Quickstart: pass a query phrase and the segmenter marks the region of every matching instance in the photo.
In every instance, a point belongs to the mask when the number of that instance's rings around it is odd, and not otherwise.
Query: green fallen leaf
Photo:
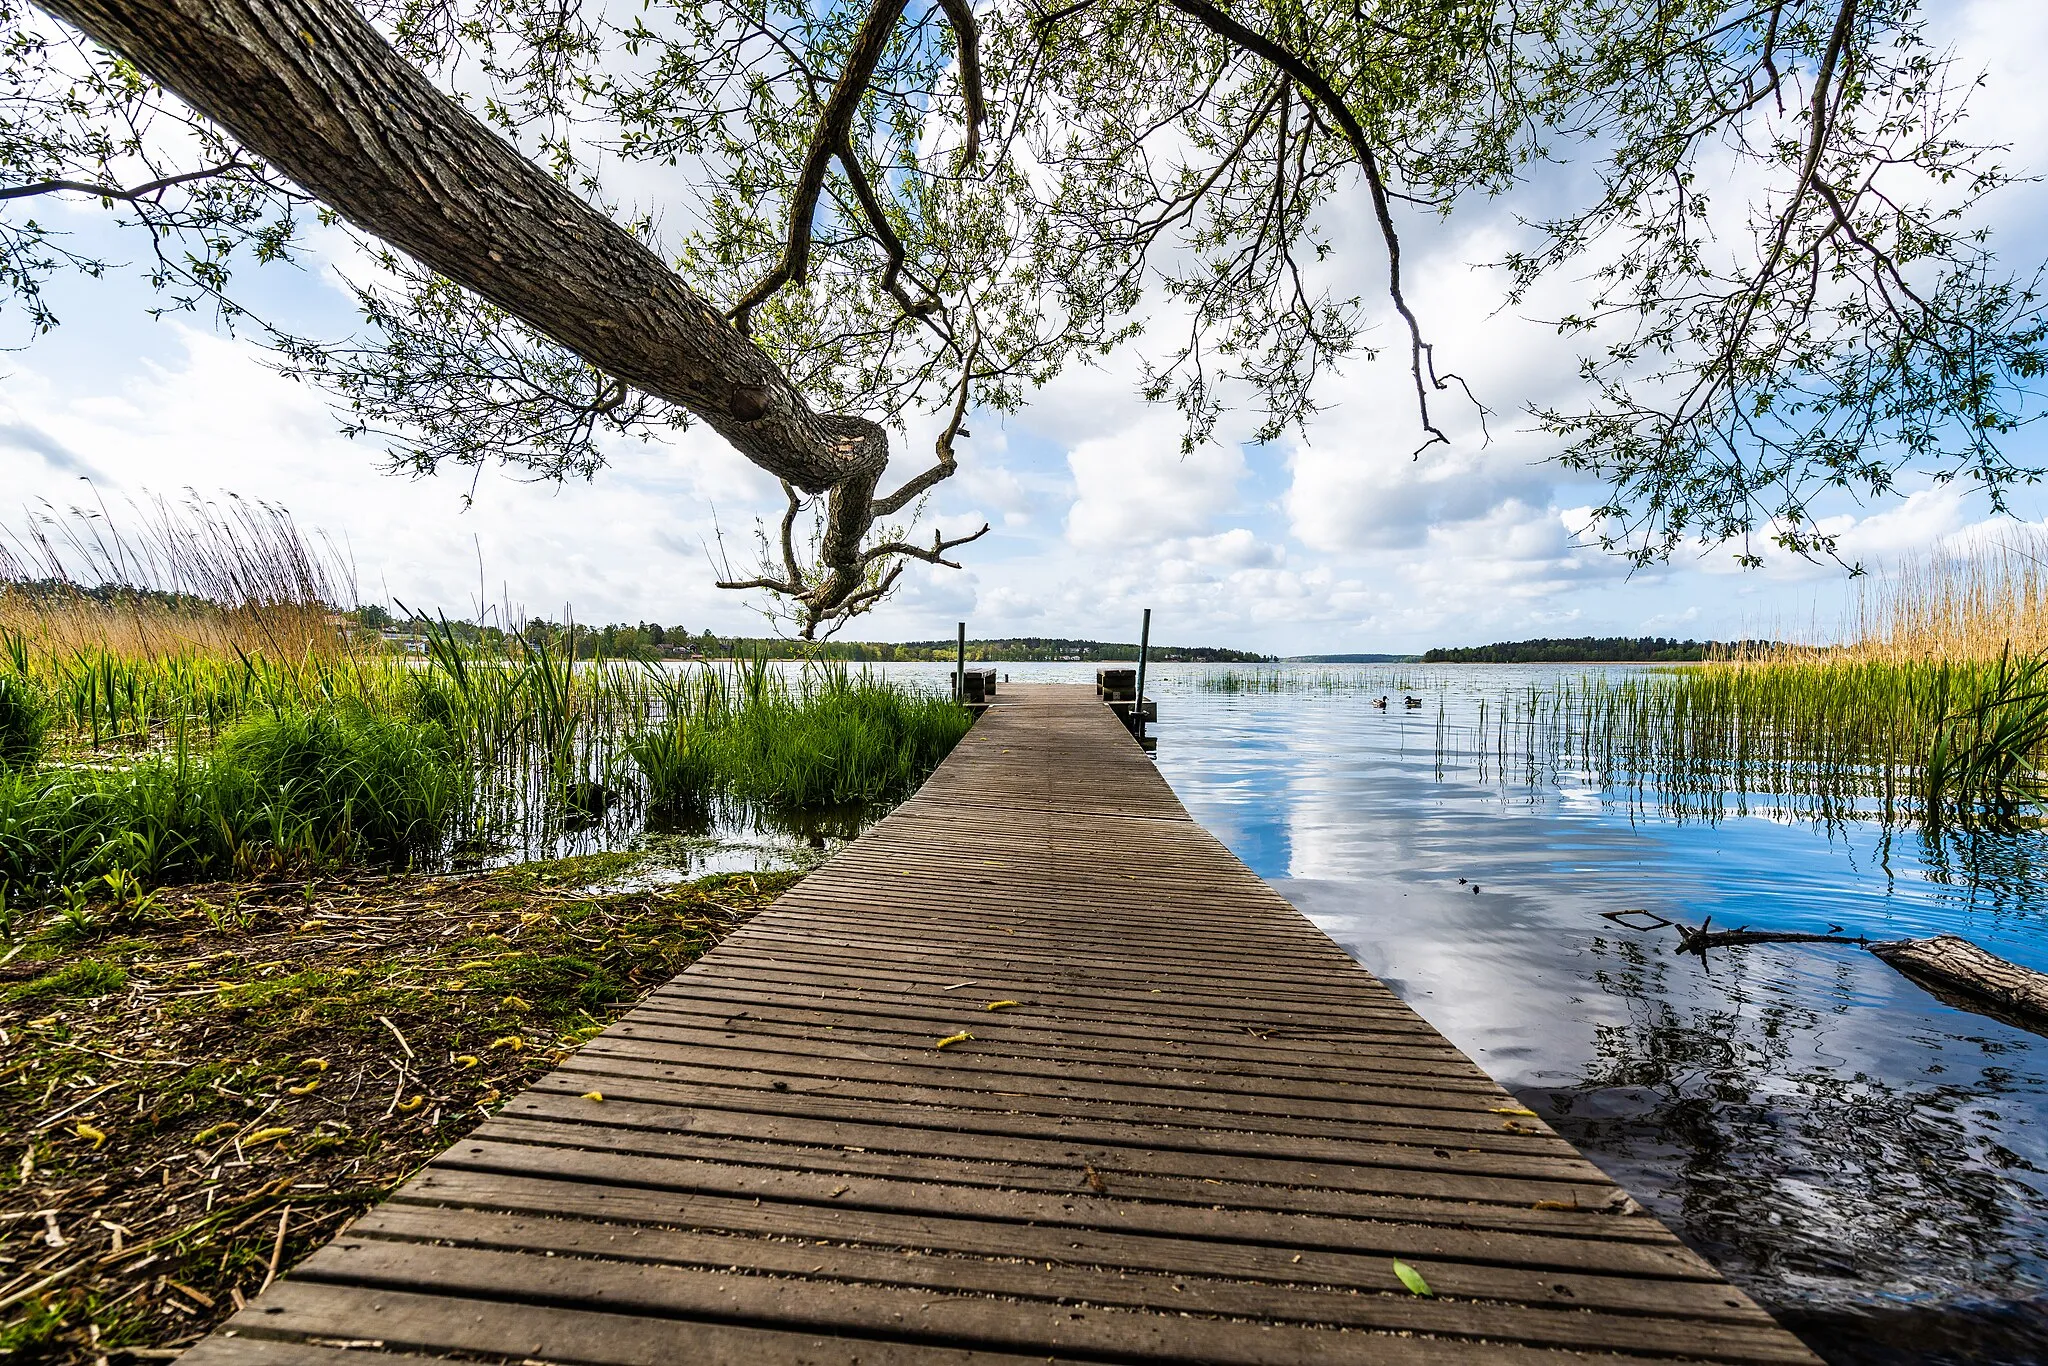
[[[1392,1264],[1394,1272],[1403,1285],[1417,1296],[1433,1296],[1433,1292],[1422,1275],[1406,1263],[1396,1259]]]

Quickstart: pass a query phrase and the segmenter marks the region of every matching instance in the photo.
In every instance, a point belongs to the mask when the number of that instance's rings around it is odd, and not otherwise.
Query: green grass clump
[[[971,714],[949,698],[902,687],[837,666],[811,669],[796,679],[759,663],[732,675],[704,675],[688,690],[679,689],[662,722],[629,742],[626,751],[647,778],[653,808],[673,812],[701,810],[719,795],[781,811],[818,811],[899,800],[914,790],[970,728]]]
[[[52,719],[48,700],[40,686],[22,672],[0,669],[0,771],[32,768],[41,757]]]
[[[183,747],[115,768],[51,767],[34,772],[0,773],[0,895],[43,894],[113,876],[156,883],[253,874],[301,863],[322,868],[359,859],[393,861],[434,845],[461,792],[460,774],[439,730],[407,722],[337,710],[255,718],[229,730],[211,756],[196,757]]]
[[[233,783],[248,809],[299,823],[299,835],[311,848],[342,849],[350,855],[388,860],[433,843],[460,794],[452,749],[442,729],[370,714],[330,711],[291,711],[247,721],[224,737],[211,762],[223,789]]]

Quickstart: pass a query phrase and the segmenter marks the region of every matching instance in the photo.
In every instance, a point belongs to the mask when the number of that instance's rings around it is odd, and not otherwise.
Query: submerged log
[[[1746,926],[1730,930],[1713,931],[1709,929],[1712,917],[1708,916],[1697,929],[1673,922],[1681,941],[1672,952],[1696,954],[1704,960],[1706,951],[1711,948],[1724,948],[1766,943],[1831,943],[1864,944],[1867,940],[1842,934],[1839,927],[1833,927],[1827,932],[1751,931]]]
[[[2048,974],[2006,961],[1956,935],[1944,934],[1934,938],[1870,943],[1870,951],[1888,964],[1923,984],[1947,989],[1935,993],[1947,1001],[1951,994],[1967,999],[1956,1004],[1984,1003],[1996,1008],[1994,1013],[2012,1017],[2038,1030],[2048,1019]]]

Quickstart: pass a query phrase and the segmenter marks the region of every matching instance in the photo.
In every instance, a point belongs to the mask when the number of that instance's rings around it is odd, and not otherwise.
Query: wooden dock
[[[1773,1363],[1817,1360],[1196,825],[1126,731],[1087,688],[1010,686],[918,795],[452,1149],[183,1358],[191,1365],[345,1366],[343,1356],[580,1363],[1216,1362],[1543,1363],[1583,1360]],[[1402,1284],[1396,1258],[1427,1280],[1428,1297]]]

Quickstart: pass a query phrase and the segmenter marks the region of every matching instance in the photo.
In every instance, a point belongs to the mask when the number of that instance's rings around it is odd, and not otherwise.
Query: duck
[[[1423,704],[1423,700],[1418,697],[1404,695],[1404,703],[1407,708],[1413,709],[1420,708]]]
[[[1372,704],[1375,708],[1383,710],[1387,709],[1388,705],[1388,698],[1384,695],[1373,699]]]

